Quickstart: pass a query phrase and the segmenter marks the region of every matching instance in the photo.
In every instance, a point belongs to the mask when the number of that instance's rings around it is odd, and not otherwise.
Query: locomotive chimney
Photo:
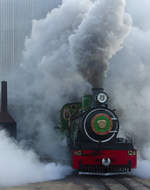
[[[97,97],[99,93],[104,92],[104,89],[102,88],[94,88],[92,89],[93,95],[93,105],[92,103],[93,107],[95,107],[99,106],[99,102],[97,101]]]
[[[7,82],[6,81],[2,81],[1,84],[1,112],[7,112]]]

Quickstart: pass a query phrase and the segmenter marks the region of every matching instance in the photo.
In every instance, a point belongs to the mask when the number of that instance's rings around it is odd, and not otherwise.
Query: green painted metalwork
[[[60,117],[61,121],[61,128],[63,131],[69,128],[70,126],[71,128],[72,120],[80,114],[80,111],[82,107],[82,104],[80,103],[71,103],[69,104],[65,104],[62,108],[60,112],[61,112],[61,119]]]
[[[92,96],[90,95],[86,95],[82,97],[82,110],[86,110],[90,108],[92,103]]]

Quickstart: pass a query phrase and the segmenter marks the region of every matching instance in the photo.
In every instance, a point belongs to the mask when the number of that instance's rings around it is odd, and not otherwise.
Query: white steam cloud
[[[68,159],[65,139],[54,128],[59,126],[59,111],[62,105],[72,100],[77,100],[81,95],[90,91],[91,86],[103,86],[104,77],[106,76],[107,67],[110,60],[122,47],[124,41],[131,28],[131,20],[129,16],[125,11],[125,0],[98,0],[94,1],[88,0],[63,0],[60,6],[50,11],[44,19],[36,20],[33,21],[31,35],[25,40],[25,47],[21,64],[15,67],[13,72],[4,78],[9,81],[9,98],[11,105],[11,111],[16,119],[18,126],[18,140],[23,140],[27,147],[33,147],[40,156],[48,156],[55,161],[60,161]],[[148,104],[143,104],[149,97],[144,95],[150,90],[146,86],[146,82],[148,68],[145,63],[149,59],[144,56],[147,51],[142,54],[146,46],[144,45],[143,38],[147,44],[147,48],[149,45],[142,33],[140,28],[134,26],[121,52],[116,55],[112,60],[112,66],[109,68],[111,73],[105,82],[114,92],[114,102],[121,110],[125,110],[122,115],[122,120],[124,124],[122,126],[127,132],[131,132],[136,138],[137,145],[140,140],[145,140],[147,144],[149,139],[144,139],[141,135],[141,124],[147,133],[148,131],[148,123],[146,124],[149,108]],[[37,166],[33,165],[35,171],[40,170],[40,177],[33,173],[33,177],[22,178],[22,183],[31,182],[44,178],[45,172],[43,164],[37,162]],[[32,158],[36,158],[33,152],[33,157],[27,152],[23,159],[21,158],[18,162],[22,164],[27,157],[27,166],[32,165]],[[24,155],[20,148],[13,144],[16,148],[11,147],[11,143],[7,144],[13,152],[19,151]],[[142,109],[147,111],[145,115],[141,119],[137,120],[137,115],[140,119],[142,114]],[[141,41],[143,44],[143,48],[139,49]],[[51,170],[54,165],[48,165]],[[5,181],[3,185],[9,183]],[[132,74],[136,71],[136,75]],[[134,110],[136,114],[133,116]],[[148,30],[146,34],[149,35]]]
[[[110,0],[108,5],[105,1],[98,0],[93,2],[89,0],[78,1],[74,0],[64,0],[59,8],[54,9],[43,19],[37,21],[33,21],[31,36],[25,40],[25,49],[23,55],[23,60],[21,65],[17,70],[17,76],[12,74],[10,84],[14,80],[17,87],[16,93],[14,90],[11,101],[20,106],[23,111],[23,115],[20,111],[16,114],[17,120],[19,124],[20,138],[31,140],[30,144],[42,155],[48,154],[52,159],[56,159],[66,155],[65,145],[62,144],[60,136],[54,131],[54,127],[59,125],[55,121],[59,121],[59,110],[63,104],[73,99],[77,99],[84,93],[89,91],[93,81],[88,80],[90,70],[97,81],[99,78],[99,73],[96,72],[98,69],[103,77],[106,69],[101,71],[102,66],[106,68],[109,60],[121,47],[121,45],[130,28],[130,21],[129,17],[125,12],[125,1]],[[56,153],[56,150],[59,146],[61,151]],[[87,73],[81,70],[84,66]],[[91,60],[92,64],[88,63],[88,58]],[[88,46],[86,46],[86,38],[87,40]],[[111,31],[109,35],[109,30]]]
[[[150,63],[149,65],[150,58],[149,54],[150,44],[150,30],[149,19],[150,13],[148,9],[150,1],[146,0],[140,2],[136,0],[131,1],[127,1],[127,9],[129,13],[132,17],[133,25],[130,33],[124,44],[124,48],[115,56],[112,58],[111,63],[109,74],[109,78],[105,82],[106,86],[113,89],[113,98],[114,104],[119,110],[121,114],[121,129],[123,133],[133,137],[137,148],[139,152],[139,156],[138,169],[134,173],[143,177],[150,177],[149,173],[150,161],[150,153],[149,149],[150,145],[150,101],[149,96],[150,98]]]
[[[59,164],[52,163],[46,164],[40,163],[37,156],[33,151],[25,150],[19,145],[15,144],[18,143],[7,137],[4,131],[0,131],[0,150],[1,154],[0,159],[0,186],[14,186],[24,184],[26,183],[37,182],[48,180],[60,179],[71,173],[72,171],[71,167],[67,166],[63,166]]]

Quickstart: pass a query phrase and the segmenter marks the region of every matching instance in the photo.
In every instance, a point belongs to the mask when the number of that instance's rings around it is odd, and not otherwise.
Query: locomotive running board
[[[122,172],[108,173],[103,173],[89,172],[78,172],[79,175],[92,175],[105,176],[119,175],[131,175],[131,173],[127,172]]]

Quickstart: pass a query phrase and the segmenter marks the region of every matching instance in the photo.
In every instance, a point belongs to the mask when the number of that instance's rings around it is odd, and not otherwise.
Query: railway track
[[[78,176],[72,175],[74,176],[70,176],[62,180],[50,181],[40,183],[36,183],[27,185],[21,187],[1,188],[0,189],[1,190],[150,190],[150,180],[146,180],[133,176],[126,175],[124,176],[113,176],[109,177],[91,176],[86,176],[80,175],[82,176]]]
[[[150,185],[148,185],[143,181],[137,180],[139,179],[134,177],[128,176],[124,177],[116,177],[101,179],[100,181],[106,185],[106,188],[104,189],[113,190],[148,190],[150,189]]]
[[[72,177],[69,178],[71,178],[70,181],[72,181],[74,184],[79,185],[81,186],[83,190],[150,190],[150,180],[145,180],[134,176],[126,175],[124,176],[113,176],[109,177],[91,176],[76,176],[76,178]],[[68,180],[67,178],[66,180]]]

